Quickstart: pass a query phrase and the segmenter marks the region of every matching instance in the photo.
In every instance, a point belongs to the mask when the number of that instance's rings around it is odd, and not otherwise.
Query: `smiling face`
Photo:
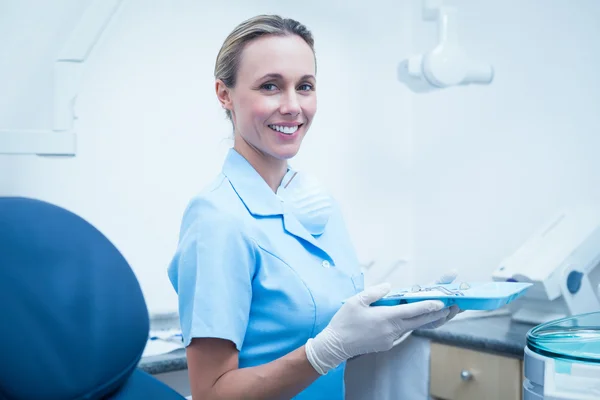
[[[230,110],[235,132],[234,148],[251,162],[254,160],[264,164],[281,163],[297,154],[303,139],[310,126],[317,107],[315,69],[315,60],[312,48],[298,35],[266,35],[250,41],[243,50],[236,77],[235,87],[227,88],[221,81],[217,81],[217,94],[224,108]]]

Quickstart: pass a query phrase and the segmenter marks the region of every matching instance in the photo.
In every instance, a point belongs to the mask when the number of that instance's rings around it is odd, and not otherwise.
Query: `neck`
[[[287,161],[278,159],[262,152],[241,139],[239,140],[235,140],[234,149],[247,160],[258,173],[265,181],[275,193],[280,185],[282,180],[286,173],[288,168]]]

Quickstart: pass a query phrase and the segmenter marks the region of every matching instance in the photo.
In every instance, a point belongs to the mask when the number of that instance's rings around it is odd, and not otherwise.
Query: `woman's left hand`
[[[448,271],[445,273],[434,282],[434,284],[449,284],[453,282],[456,278],[458,274],[456,270],[452,269],[453,270]]]

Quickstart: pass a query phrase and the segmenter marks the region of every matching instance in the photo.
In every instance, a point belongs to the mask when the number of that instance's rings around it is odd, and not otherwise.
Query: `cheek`
[[[278,106],[277,102],[273,98],[262,96],[250,96],[245,98],[241,105],[244,113],[247,115],[248,119],[255,120],[263,120],[267,119],[277,110]]]
[[[304,113],[307,118],[310,119],[316,114],[317,108],[317,101],[316,96],[312,96],[308,98],[307,98],[303,104],[302,107]]]

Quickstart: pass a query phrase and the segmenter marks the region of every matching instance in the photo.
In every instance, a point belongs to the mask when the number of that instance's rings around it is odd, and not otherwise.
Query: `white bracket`
[[[587,272],[582,268],[577,268],[573,265],[569,264],[563,269],[560,281],[560,286],[563,297],[572,316],[573,315],[584,314],[600,310],[600,301],[597,296],[597,288],[593,284]],[[569,288],[569,275],[573,273],[579,275],[576,285],[576,290],[572,291],[573,287]],[[597,260],[593,265],[598,265]]]
[[[467,56],[459,43],[457,23],[458,15],[456,8],[442,5],[443,0],[423,0],[423,20],[428,21],[437,21],[438,31],[438,43],[436,47],[427,53],[412,56],[401,62],[398,68],[398,79],[415,92],[425,92],[453,86],[473,84],[490,84],[494,77],[494,70],[491,65],[474,60]]]
[[[53,129],[37,131],[27,130],[0,130],[0,154],[33,154],[51,156],[74,156],[76,152],[76,135],[73,129],[73,121],[77,118],[74,107],[83,73],[85,62],[123,0],[94,0],[87,9],[54,62]]]

